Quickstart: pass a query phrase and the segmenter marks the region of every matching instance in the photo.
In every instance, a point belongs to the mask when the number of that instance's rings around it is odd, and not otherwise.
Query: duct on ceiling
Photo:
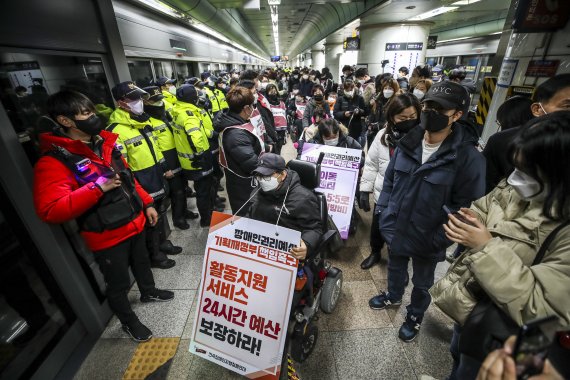
[[[333,2],[329,2],[323,5],[318,5],[312,4],[311,7],[318,7],[313,11],[312,9],[308,12],[292,42],[287,55],[294,56],[299,53],[308,49],[320,40],[322,40],[340,28],[349,23],[371,9],[376,7],[384,3],[389,0],[367,0],[365,1],[354,1],[349,3]]]
[[[264,45],[255,37],[256,35],[250,28],[248,24],[236,9],[218,9],[206,0],[163,0],[164,3],[168,4],[179,11],[189,16],[193,19],[215,30],[224,36],[263,57],[271,55],[265,49]]]
[[[443,41],[461,38],[485,36],[494,33],[500,32],[504,29],[505,19],[501,18],[496,20],[483,22],[465,26],[459,26],[459,27],[442,31],[431,31],[430,34],[438,35],[438,42]]]

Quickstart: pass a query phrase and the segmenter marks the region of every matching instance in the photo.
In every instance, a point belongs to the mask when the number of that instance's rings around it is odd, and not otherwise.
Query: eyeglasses
[[[498,126],[501,130],[502,128],[502,126],[500,122],[498,121],[500,120],[495,120],[495,122]]]

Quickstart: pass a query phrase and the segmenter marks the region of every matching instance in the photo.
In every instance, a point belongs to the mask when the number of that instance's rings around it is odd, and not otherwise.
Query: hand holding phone
[[[473,223],[468,220],[463,216],[456,211],[454,212],[449,209],[445,204],[443,207],[444,212],[449,215],[450,214],[452,215],[460,221],[466,224],[473,226],[475,226]]]
[[[554,340],[556,335],[556,326],[557,316],[550,316],[526,323],[520,328],[514,348],[513,355],[518,380],[524,380],[534,375],[541,374],[543,370],[548,351]]]

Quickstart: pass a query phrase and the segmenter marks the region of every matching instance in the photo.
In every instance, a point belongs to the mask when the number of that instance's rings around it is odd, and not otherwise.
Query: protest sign
[[[326,195],[329,214],[339,230],[342,239],[348,239],[348,235],[359,171],[362,152],[362,150],[343,148],[316,144],[304,143],[301,159],[306,161],[317,162],[320,153],[324,151],[325,157],[321,164],[321,180],[320,185],[316,190]]]
[[[297,273],[297,260],[287,252],[300,243],[302,233],[290,229],[250,219],[214,212],[207,242],[194,322],[190,345],[190,352],[249,378],[262,379],[278,379]]]

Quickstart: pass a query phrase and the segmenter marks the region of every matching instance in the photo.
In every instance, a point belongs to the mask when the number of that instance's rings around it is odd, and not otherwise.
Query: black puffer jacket
[[[223,131],[222,144],[227,162],[228,169],[224,169],[226,176],[226,186],[231,208],[234,213],[246,202],[250,195],[252,189],[250,176],[252,171],[256,168],[259,155],[265,150],[265,146],[261,146],[260,141],[252,134],[246,131],[235,128],[231,128],[225,131],[229,127],[243,124],[247,122],[237,114],[227,111],[218,112],[214,120],[214,128],[220,135]],[[245,214],[246,208],[240,212],[240,216]]]
[[[345,125],[349,130],[350,136],[355,139],[358,139],[362,130],[362,118],[368,116],[368,107],[365,105],[363,97],[355,94],[351,99],[344,96],[339,96],[335,104],[333,112],[334,118]],[[357,115],[345,116],[345,111],[354,111],[355,109],[359,109],[363,111]]]
[[[288,228],[301,232],[301,237],[307,246],[307,258],[313,256],[321,238],[323,227],[320,217],[319,206],[316,195],[310,190],[301,185],[299,175],[294,171],[287,169],[287,175],[281,187],[274,191],[266,193],[261,190],[258,191],[251,201],[247,216],[253,219],[272,224],[276,224],[282,204],[285,200],[285,207],[284,207],[279,220],[279,225]]]

